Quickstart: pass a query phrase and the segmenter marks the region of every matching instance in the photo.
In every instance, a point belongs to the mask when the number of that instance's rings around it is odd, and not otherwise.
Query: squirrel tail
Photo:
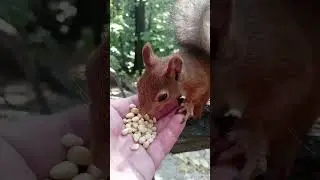
[[[182,46],[188,48],[193,48],[201,50],[210,55],[210,0],[176,0],[175,4],[173,17],[177,42]]]

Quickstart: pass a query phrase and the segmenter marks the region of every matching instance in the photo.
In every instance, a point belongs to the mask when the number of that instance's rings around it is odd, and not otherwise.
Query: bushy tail
[[[204,51],[210,55],[210,0],[176,0],[174,9],[173,13],[173,17],[175,28],[176,38],[178,42],[181,46],[200,49]]]

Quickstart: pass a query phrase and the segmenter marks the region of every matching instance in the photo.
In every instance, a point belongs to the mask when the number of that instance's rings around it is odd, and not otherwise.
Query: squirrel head
[[[151,44],[146,43],[142,50],[142,56],[145,68],[144,72],[137,82],[137,87],[139,103],[139,109],[142,114],[148,114],[149,116],[158,118],[162,110],[168,105],[176,101],[177,97],[181,95],[179,79],[182,69],[182,64],[183,62],[180,56],[176,55],[169,56],[164,58],[160,58],[155,55],[152,49]]]

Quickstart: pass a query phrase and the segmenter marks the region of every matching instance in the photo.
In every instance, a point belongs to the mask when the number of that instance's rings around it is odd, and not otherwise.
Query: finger
[[[182,132],[185,126],[185,123],[182,124],[180,123],[183,117],[182,115],[174,115],[172,119],[164,129],[160,132],[159,131],[158,137],[162,144],[164,148],[164,151],[166,154],[169,153],[175,143]]]
[[[157,130],[157,132],[161,132],[163,129],[167,127],[169,122],[173,120],[176,120],[176,118],[173,118],[175,114],[174,111],[172,112],[166,116],[158,120],[156,124]]]
[[[129,106],[130,104],[134,104],[138,106],[138,96],[136,95],[135,95],[125,98],[118,99],[110,101],[112,102],[110,103],[113,108],[118,112],[121,117],[124,117],[129,111]]]
[[[111,105],[110,108],[110,135],[111,137],[110,138],[114,136],[116,137],[120,136],[121,132],[121,131],[124,127],[122,120],[122,118],[120,118],[118,113]]]
[[[180,123],[183,117],[182,115],[174,115],[167,125],[163,130],[159,132],[155,140],[151,145],[148,150],[148,152],[154,161],[154,162],[156,169],[160,167],[161,162],[165,157],[171,150],[173,146],[176,142],[178,138],[183,130],[185,126],[185,123],[181,124]]]

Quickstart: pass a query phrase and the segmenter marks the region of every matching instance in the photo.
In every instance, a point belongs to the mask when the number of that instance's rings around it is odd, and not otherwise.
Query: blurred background
[[[85,68],[89,54],[100,44],[102,33],[109,20],[106,11],[107,2],[98,0],[91,1],[71,0],[0,0],[0,108],[2,116],[5,117],[8,112],[31,113],[36,113],[49,114],[61,110],[78,103],[87,101],[86,95]]]

